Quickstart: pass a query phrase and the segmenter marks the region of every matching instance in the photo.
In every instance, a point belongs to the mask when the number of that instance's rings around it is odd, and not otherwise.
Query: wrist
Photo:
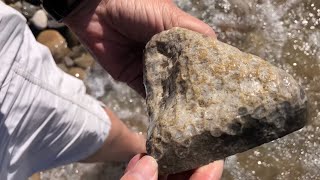
[[[146,138],[142,133],[138,133],[134,132],[131,131],[131,136],[130,134],[132,141],[133,142],[135,142],[131,145],[133,146],[132,150],[133,150],[132,152],[134,155],[144,153],[146,153]]]
[[[134,132],[130,130],[123,124],[124,125],[123,130],[121,135],[116,138],[113,144],[116,147],[118,147],[116,151],[120,154],[119,155],[117,158],[117,160],[124,160],[126,161],[130,159],[137,154],[146,153],[146,138],[142,134]]]

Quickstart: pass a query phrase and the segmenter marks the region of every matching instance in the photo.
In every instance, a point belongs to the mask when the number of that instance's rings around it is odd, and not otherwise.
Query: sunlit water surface
[[[257,179],[265,180],[276,179],[286,179],[290,180],[299,179],[305,180],[320,179],[320,113],[319,109],[320,97],[320,0],[176,0],[177,4],[186,11],[210,24],[216,31],[219,39],[229,44],[233,45],[246,52],[250,52],[263,58],[275,65],[284,69],[295,77],[301,83],[308,93],[309,101],[309,124],[303,129],[278,140],[240,154],[227,158],[223,178],[227,180],[240,179],[246,180]],[[97,66],[91,70],[91,75],[87,81],[93,95],[99,98],[115,111],[131,128],[138,132],[145,132],[147,120],[144,101],[136,94],[124,85],[115,82]],[[84,165],[76,164],[70,165],[46,172],[41,174],[42,179],[58,180],[65,179],[101,179],[108,180],[119,179],[125,167],[125,163],[110,163],[102,165]]]

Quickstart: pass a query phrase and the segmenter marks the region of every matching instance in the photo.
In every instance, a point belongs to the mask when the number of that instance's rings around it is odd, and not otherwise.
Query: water
[[[210,24],[216,31],[220,40],[235,46],[244,51],[260,56],[275,65],[284,69],[303,85],[309,98],[309,124],[303,129],[278,140],[240,154],[227,158],[223,178],[224,180],[242,179],[247,180],[256,179],[260,180],[281,179],[300,180],[320,179],[320,113],[319,109],[320,101],[320,0],[174,0],[178,5],[186,11]],[[89,79],[89,85],[93,94],[105,102],[110,107],[136,131],[145,132],[147,117],[146,117],[144,101],[139,96],[122,84],[116,83],[107,75],[101,71],[95,71]],[[124,164],[111,163],[104,165],[71,165],[52,171],[42,173],[42,179],[119,179],[124,168]],[[92,86],[93,83],[100,86]]]

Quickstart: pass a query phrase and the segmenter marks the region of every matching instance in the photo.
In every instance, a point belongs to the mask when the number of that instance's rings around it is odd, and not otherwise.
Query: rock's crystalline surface
[[[147,92],[147,101],[150,123],[148,134],[147,149],[149,154],[156,158],[159,164],[160,174],[170,174],[189,170],[252,148],[281,137],[301,128],[306,124],[306,104],[307,100],[304,92],[299,85],[290,75],[256,56],[244,53],[233,47],[223,43],[214,38],[205,36],[198,33],[180,28],[175,28],[168,31],[163,32],[153,37],[146,47],[145,58],[145,84]]]

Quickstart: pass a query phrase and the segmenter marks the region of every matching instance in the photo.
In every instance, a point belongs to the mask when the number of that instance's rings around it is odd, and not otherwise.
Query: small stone
[[[86,74],[85,70],[84,70],[81,68],[76,67],[72,67],[72,69],[71,67],[68,73],[69,73],[69,74],[74,76],[79,79],[84,80],[86,78]]]
[[[49,15],[48,18],[48,28],[57,29],[65,27],[65,24],[64,23],[60,23],[55,20]]]
[[[22,8],[22,5],[20,1],[18,1],[16,2],[8,5],[11,7],[20,12]]]
[[[41,0],[24,0],[27,2],[36,6],[40,6],[41,4]]]
[[[85,69],[89,67],[94,63],[94,59],[93,58],[90,54],[86,53],[84,54],[80,57],[74,60],[74,61],[76,65]]]
[[[7,4],[13,4],[20,1],[21,0],[5,0],[3,1]]]
[[[58,67],[65,72],[68,73],[69,71],[68,67],[64,64],[62,63],[60,63],[56,65],[58,66]]]
[[[148,111],[150,124],[148,129],[147,152],[159,162],[159,174],[172,174],[196,168],[209,163],[250,149],[284,136],[301,128],[306,124],[306,109],[307,100],[302,89],[291,75],[256,56],[245,53],[212,37],[207,37],[201,34],[181,28],[175,28],[154,36],[146,46],[144,75],[146,90]]]
[[[25,1],[22,1],[22,5],[21,12],[27,19],[31,18],[40,8],[39,6],[36,6]]]
[[[65,36],[68,43],[69,47],[74,47],[79,45],[80,43],[78,37],[69,29],[67,29],[65,33]]]
[[[47,26],[48,20],[46,12],[43,10],[38,10],[33,16],[30,20],[31,22],[37,29],[42,30],[46,28]]]
[[[81,45],[77,46],[72,47],[70,54],[69,52],[69,57],[73,59],[75,59],[81,56],[82,54],[87,52],[83,46]]]
[[[37,41],[41,43],[49,48],[56,62],[59,63],[62,61],[63,57],[65,57],[70,51],[67,45],[66,41],[62,35],[57,31],[53,30],[45,30],[40,33],[37,38]]]
[[[74,61],[68,56],[64,57],[63,60],[64,64],[68,67],[71,67],[75,65]]]

